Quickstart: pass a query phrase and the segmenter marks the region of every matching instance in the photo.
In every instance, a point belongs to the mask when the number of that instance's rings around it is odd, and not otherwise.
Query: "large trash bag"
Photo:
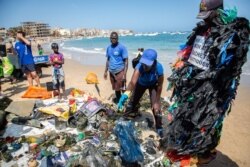
[[[98,80],[97,75],[95,73],[91,72],[90,71],[87,75],[87,77],[85,79],[88,85],[89,84],[98,84],[99,83]]]
[[[139,144],[136,139],[136,132],[134,126],[134,124],[130,121],[128,121],[118,120],[114,128],[114,132],[118,138],[119,141],[121,146],[119,153],[119,154],[121,158],[124,163],[132,163],[143,162],[144,158],[142,151]]]
[[[1,63],[0,66],[0,78],[4,76],[3,67]]]
[[[2,62],[4,75],[5,77],[9,76],[13,73],[14,69],[14,66],[13,66],[8,58],[9,57],[2,57]]]
[[[22,97],[23,98],[36,98],[47,99],[52,97],[52,96],[51,92],[48,92],[46,88],[40,87],[38,87],[30,86],[27,91],[26,91]]]

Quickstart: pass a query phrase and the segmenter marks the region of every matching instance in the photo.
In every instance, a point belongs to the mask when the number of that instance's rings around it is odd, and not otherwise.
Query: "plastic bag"
[[[0,65],[0,77],[3,77],[4,75],[3,68],[1,64]]]
[[[14,66],[13,66],[8,58],[9,57],[3,57],[2,60],[3,68],[4,76],[7,77],[5,76],[9,76],[13,73],[14,69]]]
[[[118,138],[121,146],[119,153],[120,156],[124,163],[132,163],[143,162],[144,158],[143,154],[141,150],[140,145],[137,141],[136,138],[136,132],[134,126],[134,124],[130,121],[128,121],[118,120],[114,129],[114,132]]]
[[[105,109],[97,100],[93,99],[89,101],[84,104],[80,109],[81,112],[89,118],[90,118],[96,114],[100,111],[102,110],[105,111]]]
[[[21,97],[24,98],[35,98],[48,99],[52,97],[52,96],[51,92],[48,92],[46,88],[40,87],[38,87],[30,86],[23,96]]]
[[[89,84],[98,84],[99,83],[98,80],[97,75],[95,73],[91,72],[90,71],[87,75],[87,77],[85,79],[88,85]]]

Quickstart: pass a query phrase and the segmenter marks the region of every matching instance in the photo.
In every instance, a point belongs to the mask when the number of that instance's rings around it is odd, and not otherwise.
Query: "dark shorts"
[[[116,91],[118,91],[122,90],[122,86],[123,86],[122,82],[124,73],[124,70],[121,71],[115,74],[110,73],[110,80],[112,85],[112,89]]]
[[[141,85],[138,83],[137,83],[131,97],[129,103],[130,108],[131,106],[132,111],[137,111],[138,109],[140,100],[146,90],[150,91],[149,92],[151,105],[152,108],[155,102],[156,104],[156,96],[157,92],[158,84],[157,84],[150,86],[145,86]]]
[[[35,64],[24,64],[26,65],[22,65],[21,68],[24,73],[37,71],[35,69]]]

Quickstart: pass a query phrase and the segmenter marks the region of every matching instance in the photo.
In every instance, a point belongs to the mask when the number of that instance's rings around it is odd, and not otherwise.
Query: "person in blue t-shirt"
[[[29,85],[29,86],[33,86],[33,78],[36,82],[38,87],[39,86],[40,88],[40,81],[35,69],[35,65],[32,53],[31,46],[31,42],[25,38],[25,33],[22,31],[18,31],[16,36],[18,41],[15,45],[15,49],[18,55],[19,61],[19,63],[21,66],[22,71],[26,74]]]
[[[157,52],[152,49],[148,49],[144,51],[142,56],[139,62],[136,66],[130,82],[127,89],[125,93],[123,93],[119,101],[118,105],[118,109],[119,111],[123,110],[125,102],[127,101],[131,94],[131,96],[130,100],[125,110],[124,116],[127,117],[135,117],[139,115],[138,109],[139,105],[139,102],[144,93],[147,89],[149,90],[151,105],[151,106],[155,120],[155,124],[157,131],[160,136],[162,136],[162,120],[161,111],[160,100],[164,78],[163,66],[157,60]]]
[[[112,32],[110,36],[111,45],[107,47],[106,56],[107,58],[105,71],[104,74],[104,78],[106,81],[108,73],[107,73],[109,70],[110,80],[112,85],[112,89],[115,90],[115,96],[116,94],[115,103],[117,103],[121,96],[121,92],[125,90],[123,89],[126,83],[126,77],[128,66],[128,53],[126,47],[122,45],[122,44],[118,42],[118,33],[116,32]]]

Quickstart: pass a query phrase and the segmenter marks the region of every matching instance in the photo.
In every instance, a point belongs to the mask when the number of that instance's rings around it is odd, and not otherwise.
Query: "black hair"
[[[20,30],[18,30],[17,33],[21,33],[24,38],[26,35],[26,33],[24,31]]]
[[[112,33],[111,31],[110,37],[115,36],[118,38],[118,33],[113,31]]]
[[[57,48],[58,50],[59,47],[57,43],[52,43],[51,46],[52,49]]]

